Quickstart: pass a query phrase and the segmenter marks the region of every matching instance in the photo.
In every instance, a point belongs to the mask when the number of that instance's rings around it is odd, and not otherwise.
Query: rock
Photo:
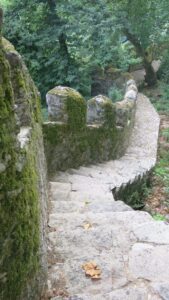
[[[20,133],[19,131],[18,137],[17,137],[20,144],[21,149],[23,149],[29,142],[31,134],[31,129],[32,131],[31,127],[24,127],[20,128]]]
[[[136,101],[137,99],[137,91],[136,91],[132,89],[130,90],[128,90],[125,95],[124,99],[126,99],[130,101]]]
[[[133,90],[134,91],[137,93],[138,93],[138,90],[136,85],[134,84],[132,84],[127,87],[127,91]]]
[[[160,296],[160,298],[161,296],[163,300],[169,300],[169,284],[168,282],[164,283],[166,282],[162,282],[158,283],[153,283],[152,286],[156,293],[157,292]]]
[[[134,279],[141,278],[152,281],[167,281],[169,277],[169,245],[165,246],[155,246],[147,244],[140,243],[136,243],[132,248],[129,255],[129,269],[130,277]]]
[[[58,86],[48,92],[46,96],[46,100],[48,107],[48,111],[49,119],[50,121],[54,121],[67,123],[72,120],[71,119],[72,115],[77,118],[76,114],[77,116],[78,114],[79,120],[77,121],[84,123],[86,118],[86,105],[84,100],[82,96],[77,91],[72,89],[72,88],[60,86]]]
[[[90,124],[94,123],[97,124],[103,124],[105,120],[105,107],[108,103],[108,105],[112,105],[112,103],[110,99],[102,95],[99,95],[95,97],[89,100],[88,99],[87,106],[87,123]],[[112,108],[113,110],[113,105]]]
[[[143,242],[161,244],[169,244],[169,225],[168,223],[160,222],[155,222],[153,221],[152,223],[148,223],[142,224],[133,229],[133,232],[139,242]]]
[[[129,79],[131,80],[128,80],[126,84],[127,88],[131,85],[137,86],[136,85],[136,83],[134,79]]]
[[[131,287],[133,286],[129,287],[117,290],[118,291],[113,291],[113,292],[106,295],[105,295],[103,299],[108,300],[139,300],[152,299],[154,298],[147,298],[148,294],[147,290],[145,288]]]

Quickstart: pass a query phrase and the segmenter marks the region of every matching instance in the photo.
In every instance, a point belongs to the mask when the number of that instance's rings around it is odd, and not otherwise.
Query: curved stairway
[[[156,163],[157,144],[159,125],[159,117],[147,98],[139,93],[137,105],[135,123],[130,143],[125,155],[121,159],[86,167],[82,167],[77,170],[73,169],[55,174],[50,185],[50,194],[51,198],[49,218],[49,242],[48,249],[49,269],[48,280],[49,298],[55,300],[67,299],[72,300],[154,300],[162,299],[169,300],[169,225],[162,222],[155,221],[148,213],[134,210],[121,201],[115,201],[111,190],[116,187],[120,187],[127,183],[137,181],[138,176],[144,176]],[[95,262],[102,271],[100,279],[93,279],[86,277],[82,265],[91,261]]]

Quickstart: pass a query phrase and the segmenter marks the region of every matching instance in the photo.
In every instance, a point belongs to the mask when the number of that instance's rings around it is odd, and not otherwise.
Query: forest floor
[[[145,200],[146,203],[145,210],[151,213],[156,220],[162,220],[169,221],[169,95],[168,90],[165,90],[164,85],[162,88],[160,85],[155,88],[151,89],[145,89],[144,92],[150,99],[158,111],[160,116],[161,122],[160,127],[159,140],[158,155],[158,159],[157,164],[152,173],[151,180],[151,188],[147,190],[147,196]]]

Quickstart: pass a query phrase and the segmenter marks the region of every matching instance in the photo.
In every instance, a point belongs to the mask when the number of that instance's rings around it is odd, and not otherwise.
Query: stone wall
[[[130,79],[127,83],[125,96],[123,101],[113,104],[111,100],[104,96],[100,95],[91,99],[86,102],[80,94],[72,89],[59,86],[48,92],[47,96],[47,100],[49,116],[50,121],[43,124],[43,130],[45,145],[45,150],[48,166],[48,170],[51,177],[58,169],[63,171],[69,168],[76,168],[83,165],[105,161],[119,157],[123,155],[129,142],[129,137],[132,129],[135,112],[135,106],[137,98],[137,88],[134,81]]]
[[[47,203],[46,165],[43,147],[43,140],[41,126],[40,101],[39,94],[20,56],[9,42],[0,37],[0,222],[1,226],[0,233],[0,299],[21,300],[33,299],[38,300],[46,282],[46,238],[45,234],[47,218],[46,215],[47,211],[46,207]]]

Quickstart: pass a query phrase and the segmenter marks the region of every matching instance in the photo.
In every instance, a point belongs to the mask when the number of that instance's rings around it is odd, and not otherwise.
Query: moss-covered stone
[[[69,168],[76,168],[82,165],[88,165],[86,164],[101,162],[116,158],[122,155],[127,147],[132,126],[132,122],[124,128],[118,128],[115,126],[111,126],[111,115],[110,119],[110,123],[106,124],[102,126],[92,125],[86,126],[83,130],[78,132],[70,131],[67,124],[59,124],[55,122],[48,122],[43,124],[43,130],[45,146],[45,151],[48,164],[48,172],[51,177],[58,169],[63,171]]]
[[[77,91],[72,89],[73,88],[58,86],[53,89],[47,93],[47,102],[48,106],[49,118],[52,121],[60,121],[64,122],[68,124],[69,129],[76,131],[83,129],[86,123],[86,103],[82,96]]]
[[[85,123],[85,113],[86,105],[82,106],[83,102],[80,97],[80,102],[76,99],[74,90],[70,92],[71,89],[63,87],[63,94],[61,87],[58,87],[48,93],[48,95],[59,97],[59,100],[55,98],[50,99],[60,108],[60,104],[63,103],[62,111],[66,110],[69,114],[71,122],[69,121],[65,122],[64,116],[60,114],[58,122],[47,122],[43,124],[43,130],[45,145],[45,149],[48,165],[48,171],[51,176],[58,170],[62,170],[63,171],[69,168],[75,168],[84,165],[105,161],[119,157],[124,153],[126,148],[128,145],[130,136],[134,121],[136,102],[124,100],[115,104],[107,97],[100,95],[93,98],[87,101],[87,119]],[[84,107],[83,114],[81,114],[81,108]],[[48,106],[50,98],[47,97]],[[77,97],[79,100],[79,92]],[[66,105],[70,105],[70,108]]]
[[[98,124],[113,127],[115,126],[115,106],[112,102],[108,97],[101,95],[99,95],[87,101],[87,123],[90,124]]]
[[[45,280],[45,270],[41,268],[42,262],[42,258],[40,254],[41,242],[41,207],[40,201],[41,195],[40,186],[43,176],[45,177],[45,167],[42,171],[44,175],[39,173],[40,158],[42,167],[44,157],[41,159],[39,155],[39,144],[42,139],[42,132],[39,124],[41,119],[40,110],[39,96],[26,68],[19,55],[10,43],[4,39],[0,43],[0,145],[0,165],[4,166],[0,171],[0,271],[0,299],[18,300],[19,299],[39,299],[40,291],[43,287]],[[21,147],[17,137],[22,126],[28,126],[32,129],[26,147]]]

